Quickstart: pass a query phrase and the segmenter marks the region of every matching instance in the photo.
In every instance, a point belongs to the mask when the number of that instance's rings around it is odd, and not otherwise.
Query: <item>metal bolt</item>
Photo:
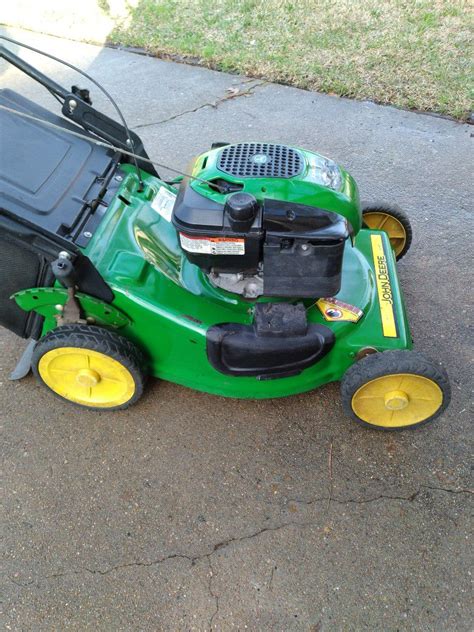
[[[302,244],[301,247],[302,250],[304,251],[308,250],[308,245],[306,244]]]
[[[85,231],[83,234],[84,237],[88,239],[92,237],[92,233],[89,231]]]
[[[128,139],[126,140],[126,144],[128,147],[132,147],[132,144],[130,139]]]
[[[255,298],[258,296],[259,292],[259,288],[257,284],[257,283],[251,281],[246,284],[244,288],[243,295],[248,298]]]
[[[58,256],[59,258],[64,259],[70,259],[71,257],[69,253],[65,251],[61,251]]]
[[[71,98],[68,102],[68,105],[70,113],[71,113],[76,109],[77,105],[78,105],[76,100],[72,99]]]
[[[55,305],[55,307],[56,311],[61,312],[62,312],[64,308],[63,305],[59,304]]]
[[[115,175],[115,180],[118,182],[122,182],[123,178],[122,176],[118,175],[116,177]]]
[[[356,360],[360,360],[368,355],[373,354],[378,352],[376,348],[368,346],[360,349],[355,356]]]

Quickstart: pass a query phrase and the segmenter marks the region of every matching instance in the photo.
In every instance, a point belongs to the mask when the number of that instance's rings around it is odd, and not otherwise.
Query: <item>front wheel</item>
[[[439,416],[448,406],[450,399],[450,388],[448,376],[445,370],[417,352],[405,350],[393,350],[369,355],[350,367],[344,376],[341,385],[342,402],[346,411],[352,418],[361,423],[377,429],[392,430],[414,427],[432,420]]]
[[[117,333],[95,326],[73,324],[59,327],[53,330],[40,339],[35,348],[32,360],[32,369],[37,378],[56,395],[65,400],[87,408],[105,410],[114,410],[126,408],[135,402],[142,394],[145,380],[143,355],[133,343]]]
[[[401,259],[409,249],[412,241],[412,228],[407,214],[398,206],[394,204],[380,203],[375,203],[366,205],[362,208],[362,215],[363,225],[371,229],[385,231],[389,238],[390,243],[395,254],[396,260]]]

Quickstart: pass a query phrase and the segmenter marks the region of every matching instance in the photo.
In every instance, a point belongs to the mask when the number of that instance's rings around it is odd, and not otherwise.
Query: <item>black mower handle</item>
[[[5,47],[4,45],[0,44],[0,58],[3,58],[23,72],[41,84],[56,95],[64,99],[70,92],[60,85],[42,73],[36,68],[28,63]]]

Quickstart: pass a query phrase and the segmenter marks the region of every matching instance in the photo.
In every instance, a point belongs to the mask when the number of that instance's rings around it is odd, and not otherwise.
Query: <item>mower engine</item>
[[[192,172],[194,179],[184,178],[173,211],[172,221],[179,234],[180,244],[188,260],[202,269],[208,276],[213,285],[250,299],[261,296],[278,297],[314,297],[333,296],[340,291],[342,262],[346,240],[360,228],[360,212],[357,191],[354,181],[333,162],[317,154],[282,145],[262,143],[243,143],[216,147],[196,159]],[[348,212],[339,213],[345,204]]]

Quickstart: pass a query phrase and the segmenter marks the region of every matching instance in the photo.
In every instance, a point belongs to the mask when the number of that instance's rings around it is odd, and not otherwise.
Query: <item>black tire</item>
[[[444,369],[430,360],[420,353],[407,350],[395,350],[368,355],[350,367],[345,374],[341,383],[341,392],[342,402],[345,412],[357,422],[375,429],[392,431],[417,427],[435,419],[442,414],[450,402],[451,392],[448,375]],[[428,389],[434,396],[431,402],[426,398],[416,398],[416,394],[403,392],[405,382],[418,382],[421,389]],[[435,407],[425,418],[416,418],[422,414],[423,406],[426,412],[430,406]],[[369,391],[369,383],[371,389],[381,389],[386,388],[385,395]],[[391,413],[393,418],[388,422],[396,425],[387,425],[387,421],[380,421]],[[395,393],[407,396],[406,404],[403,399],[397,400]],[[373,405],[372,413],[367,414],[365,407]],[[392,408],[392,403],[404,405],[397,408]],[[389,378],[397,375],[396,379],[379,380],[379,378]],[[399,381],[400,386],[393,388],[394,383]],[[386,402],[391,395],[396,398]],[[419,381],[415,378],[426,378]],[[380,401],[384,397],[384,404]],[[386,408],[390,411],[381,410]],[[361,406],[363,413],[361,417]]]
[[[392,217],[400,223],[405,233],[405,238],[403,244],[398,247],[398,243],[392,240],[390,236],[390,232],[386,230],[396,255],[396,261],[400,260],[408,251],[412,243],[413,233],[410,221],[408,215],[398,205],[381,202],[363,205],[362,210],[362,214],[363,226],[370,228],[378,228],[369,224],[369,217],[371,213],[374,218],[376,213],[383,213]],[[385,230],[382,226],[379,230]]]
[[[94,410],[118,410],[127,408],[136,402],[143,393],[146,377],[146,361],[144,355],[136,345],[126,338],[114,332],[97,326],[77,324],[69,324],[54,329],[39,340],[35,347],[32,359],[32,369],[34,374],[39,381],[59,398],[75,405]],[[62,348],[74,348],[98,353],[118,363],[127,371],[122,372],[129,385],[128,391],[119,400],[126,396],[126,401],[109,405],[103,402],[97,404],[78,401],[63,395],[47,383],[48,376],[42,374],[40,362],[49,352]],[[131,388],[131,383],[128,376],[133,380],[133,394],[128,395]]]

